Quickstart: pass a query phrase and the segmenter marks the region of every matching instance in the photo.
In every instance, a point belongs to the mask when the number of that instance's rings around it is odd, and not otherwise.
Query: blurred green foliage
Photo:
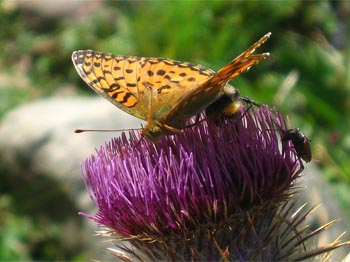
[[[350,102],[350,32],[349,28],[350,6],[349,1],[302,1],[288,0],[284,1],[126,1],[119,2],[111,1],[103,2],[99,5],[92,1],[83,2],[74,14],[51,17],[9,6],[7,2],[0,3],[0,72],[0,117],[14,106],[37,97],[53,95],[66,85],[73,84],[81,89],[77,92],[85,92],[93,94],[81,80],[75,71],[70,59],[71,54],[74,50],[89,49],[126,55],[151,56],[160,56],[201,64],[215,70],[224,65],[238,55],[265,33],[272,31],[272,38],[261,48],[261,52],[271,52],[271,57],[248,72],[230,82],[240,90],[242,94],[262,103],[278,106],[281,112],[289,116],[292,127],[299,127],[311,138],[314,158],[319,160],[329,181],[342,183],[350,187],[350,168],[348,162],[350,150],[349,114]],[[5,223],[15,223],[20,225],[14,232],[8,229],[5,233],[9,242],[14,233],[18,239],[28,234],[21,228],[30,223],[29,227],[35,228],[35,222],[30,222],[26,219],[5,217]],[[0,260],[9,260],[13,258],[27,260],[33,258],[28,250],[21,256],[15,257],[10,249],[6,256],[0,255]],[[2,238],[0,245],[0,253],[9,246]],[[39,260],[48,260],[48,257],[40,257]],[[93,9],[88,6],[96,4]]]
[[[72,239],[72,233],[74,236],[74,228],[78,228],[82,223],[83,218],[77,215],[78,209],[69,198],[66,191],[56,182],[51,178],[45,175],[31,174],[29,170],[27,174],[17,174],[0,164],[0,172],[1,176],[0,191],[0,261],[84,261],[88,259],[83,253],[84,241],[75,241],[83,239],[79,235]],[[68,235],[67,231],[72,231]],[[20,161],[22,165],[26,164]]]

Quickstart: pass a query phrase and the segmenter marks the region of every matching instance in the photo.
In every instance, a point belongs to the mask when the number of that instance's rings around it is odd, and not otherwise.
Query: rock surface
[[[84,186],[81,175],[80,164],[105,142],[121,134],[117,132],[104,133],[100,132],[90,132],[79,134],[73,132],[76,128],[97,129],[121,129],[140,128],[141,121],[123,112],[100,97],[90,98],[74,97],[76,98],[57,98],[43,99],[19,106],[6,114],[0,123],[0,157],[1,165],[5,165],[5,181],[10,181],[7,191],[15,196],[21,195],[15,199],[20,202],[21,213],[29,215],[36,221],[44,220],[59,223],[62,231],[62,237],[61,242],[67,250],[78,249],[82,247],[87,258],[106,259],[111,259],[101,238],[94,236],[98,226],[91,221],[78,215],[79,211],[94,215],[96,210]]]
[[[86,13],[87,11],[92,12],[102,5],[102,0],[86,1],[79,1],[61,0],[57,1],[53,0],[47,0],[43,1],[39,0],[33,0],[29,1],[25,0],[4,0],[4,6],[8,8],[17,8],[21,11],[28,12],[32,12],[40,16],[48,18],[59,18],[66,17],[70,16],[79,12],[82,13]]]
[[[117,132],[89,132],[78,134],[73,132],[76,128],[97,129],[121,129],[140,128],[141,121],[125,113],[103,99],[99,98],[78,98],[55,98],[38,100],[21,106],[9,112],[2,121],[0,127],[0,151],[3,161],[18,173],[47,174],[64,183],[69,192],[77,192],[83,190],[83,185],[80,174],[80,164],[106,141],[121,134]]]

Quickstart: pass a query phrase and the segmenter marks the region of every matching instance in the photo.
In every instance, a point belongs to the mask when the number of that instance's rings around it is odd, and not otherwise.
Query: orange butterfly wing
[[[146,121],[145,134],[151,139],[156,139],[160,134],[172,132],[185,126],[187,119],[201,112],[211,104],[224,95],[238,100],[238,91],[226,83],[231,79],[246,71],[251,67],[267,57],[268,53],[253,55],[254,51],[270,37],[270,32],[260,39],[246,51],[216,73],[200,65],[194,65],[190,63],[161,58],[150,58],[131,56],[119,56],[107,53],[102,53],[90,50],[73,51],[72,60],[77,71],[84,81],[96,92],[124,111]]]
[[[73,51],[72,60],[77,71],[82,78],[92,89],[122,110],[134,116],[144,120],[152,121],[154,114],[161,114],[166,115],[171,108],[184,94],[189,93],[207,80],[215,72],[199,65],[194,65],[190,63],[161,58],[150,58],[131,56],[119,56],[107,53],[102,53],[90,50]]]
[[[161,121],[167,125],[178,128],[183,128],[180,126],[184,125],[184,118],[185,120],[201,112],[211,104],[224,95],[232,97],[234,102],[239,99],[239,91],[227,84],[228,81],[237,76],[247,71],[254,65],[265,59],[269,56],[269,53],[253,54],[254,50],[259,47],[270,37],[271,33],[268,33],[261,38],[244,52],[232,61],[210,77],[210,78],[196,89],[181,98],[179,102],[174,105],[167,115],[165,115]],[[230,92],[225,94],[225,90]]]

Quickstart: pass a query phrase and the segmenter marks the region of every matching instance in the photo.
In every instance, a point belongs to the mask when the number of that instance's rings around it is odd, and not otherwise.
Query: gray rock
[[[97,129],[121,129],[140,128],[141,120],[127,114],[101,98],[77,98],[58,98],[44,99],[23,105],[9,112],[4,118],[0,126],[0,151],[3,161],[18,173],[46,174],[62,182],[69,192],[80,192],[83,188],[80,173],[80,164],[106,141],[109,141],[112,137],[119,136],[120,132],[89,132],[78,134],[73,132],[76,128]]]
[[[76,98],[57,98],[43,99],[19,106],[6,114],[0,123],[0,156],[1,164],[5,166],[9,176],[14,180],[14,190],[19,190],[22,198],[18,199],[35,220],[39,212],[47,220],[55,221],[62,225],[62,237],[61,242],[65,244],[67,249],[79,248],[83,245],[87,258],[111,258],[102,243],[102,239],[93,235],[97,229],[97,225],[91,221],[76,214],[80,211],[93,215],[96,211],[82,181],[80,166],[86,158],[95,153],[95,150],[115,136],[119,136],[120,132],[90,132],[79,134],[73,132],[76,128],[95,129],[120,129],[141,128],[140,120],[120,110],[100,97],[92,98],[74,97]],[[33,208],[32,203],[36,203]]]
[[[66,17],[79,12],[84,14],[87,12],[92,12],[101,6],[102,2],[101,0],[87,1],[79,1],[61,0],[57,1],[53,0],[44,0],[46,1],[38,0],[33,0],[29,1],[25,0],[4,0],[4,6],[8,8],[17,8],[21,11],[25,11],[33,12],[41,16],[49,18],[57,18]]]

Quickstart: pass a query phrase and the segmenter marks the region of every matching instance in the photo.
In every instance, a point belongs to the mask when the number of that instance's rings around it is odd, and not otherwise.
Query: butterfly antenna
[[[134,130],[139,130],[139,128],[136,129],[75,129],[74,132],[75,133],[94,132],[120,132]]]

